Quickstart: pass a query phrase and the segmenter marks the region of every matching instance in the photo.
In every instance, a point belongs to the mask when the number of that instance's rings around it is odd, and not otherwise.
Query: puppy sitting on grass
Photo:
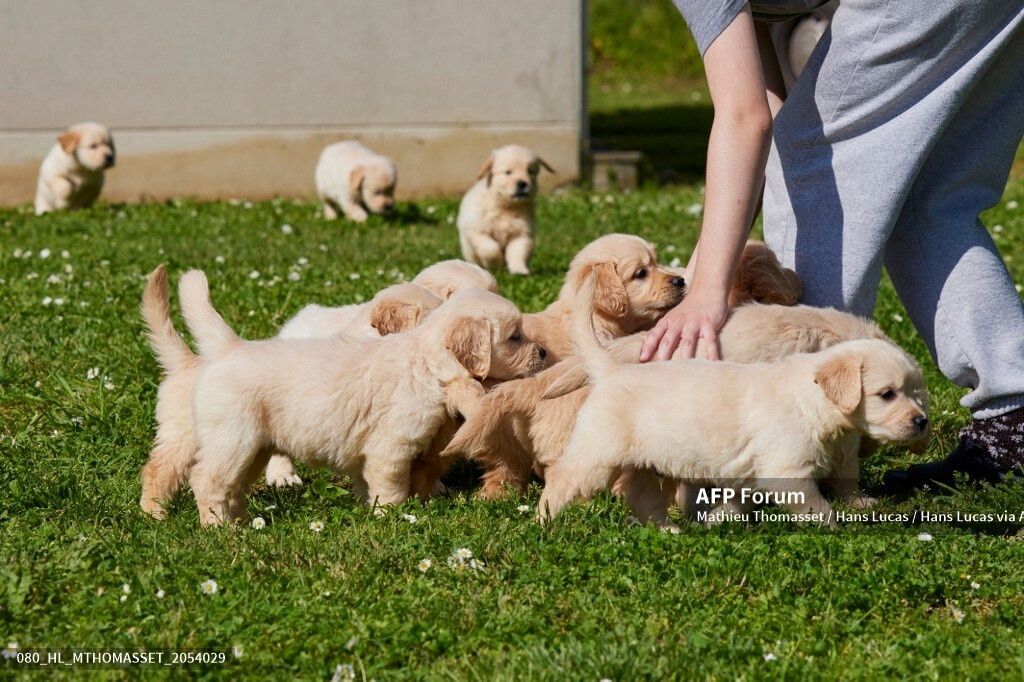
[[[487,377],[509,379],[530,375],[542,366],[541,349],[523,337],[521,314],[510,301],[481,290],[461,291],[431,313],[420,327],[371,341],[336,337],[321,339],[246,341],[236,335],[211,305],[206,276],[193,270],[181,277],[180,292],[184,317],[200,348],[201,366],[193,396],[197,450],[188,475],[203,525],[244,518],[247,489],[263,470],[271,452],[279,451],[313,464],[329,465],[348,474],[359,497],[365,502],[384,505],[400,503],[409,496],[409,471],[414,460],[430,443],[447,414],[446,406],[476,394],[464,384]]]
[[[327,146],[320,155],[315,172],[315,182],[318,195],[322,201],[325,219],[336,220],[340,211],[347,218],[356,222],[365,222],[369,213],[382,214],[390,212],[394,206],[394,192],[397,181],[397,173],[394,163],[389,159],[354,141],[344,141]]]
[[[564,455],[548,470],[538,512],[542,521],[552,518],[577,496],[588,496],[608,485],[618,468],[650,469],[665,477],[800,494],[789,498],[792,511],[819,514],[831,524],[831,508],[816,486],[815,472],[834,469],[831,459],[848,434],[858,433],[880,442],[908,442],[917,439],[927,426],[925,389],[921,372],[904,352],[884,340],[870,339],[843,342],[817,353],[791,355],[773,363],[742,364],[696,360],[657,362],[640,365],[622,363],[598,343],[591,318],[595,284],[589,277],[581,289],[581,304],[573,316],[573,337],[594,387],[580,411]],[[649,516],[649,500],[626,500]]]
[[[57,141],[45,158],[40,168],[35,199],[35,214],[40,215],[57,210],[71,210],[91,207],[99,196],[103,186],[105,170],[114,167],[116,155],[111,134],[105,125],[90,122],[73,125],[57,137]]]
[[[457,225],[463,258],[486,268],[495,269],[505,265],[511,274],[530,275],[528,264],[534,246],[535,222],[535,200],[537,188],[537,177],[541,168],[554,172],[546,162],[528,148],[518,145],[508,145],[492,151],[481,170],[477,181],[463,197],[458,211]]]

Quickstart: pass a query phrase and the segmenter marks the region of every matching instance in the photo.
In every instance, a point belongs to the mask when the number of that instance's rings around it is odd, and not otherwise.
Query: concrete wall
[[[548,184],[576,179],[585,116],[583,76],[584,0],[161,0],[0,0],[0,204],[30,201],[38,165],[61,128],[81,120],[97,120],[112,127],[119,154],[118,166],[108,174],[104,197],[115,201],[175,196],[224,197],[310,196],[313,192],[313,170],[320,148],[337,139],[357,138],[396,159],[401,196],[463,192],[492,147],[514,141],[535,148],[559,173]]]

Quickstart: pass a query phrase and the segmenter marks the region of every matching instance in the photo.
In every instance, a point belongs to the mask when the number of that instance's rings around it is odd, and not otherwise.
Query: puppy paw
[[[302,479],[294,471],[289,473],[281,473],[271,474],[269,471],[266,477],[266,481],[269,486],[277,488],[287,488],[302,485]]]
[[[351,220],[355,222],[361,223],[366,221],[368,217],[368,213],[363,209],[358,207],[353,209],[348,212],[347,217]]]
[[[532,272],[525,265],[519,266],[510,265],[508,269],[510,274],[517,275],[529,276]]]

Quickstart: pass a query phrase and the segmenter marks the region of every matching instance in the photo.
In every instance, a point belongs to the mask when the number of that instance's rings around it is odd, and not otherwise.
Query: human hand
[[[678,346],[682,358],[693,358],[700,338],[705,341],[704,354],[707,360],[719,360],[718,333],[725,323],[728,313],[727,294],[714,292],[708,293],[693,290],[675,307],[660,320],[647,336],[640,357],[640,362],[671,359]]]

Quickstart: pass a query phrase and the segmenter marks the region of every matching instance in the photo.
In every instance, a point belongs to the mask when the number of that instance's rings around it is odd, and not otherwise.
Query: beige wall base
[[[474,182],[478,171],[492,148],[513,142],[526,145],[541,155],[558,173],[542,177],[542,189],[575,181],[579,174],[578,128],[568,126],[530,127],[461,128],[457,127],[387,128],[353,134],[344,130],[160,131],[113,131],[119,154],[117,166],[108,173],[102,198],[108,201],[137,201],[177,197],[202,199],[292,197],[314,197],[313,173],[321,148],[341,139],[357,139],[394,160],[399,169],[398,197],[459,196]],[[56,133],[0,134],[0,144],[17,162],[0,165],[0,204],[8,206],[33,200],[39,163],[52,144]]]

